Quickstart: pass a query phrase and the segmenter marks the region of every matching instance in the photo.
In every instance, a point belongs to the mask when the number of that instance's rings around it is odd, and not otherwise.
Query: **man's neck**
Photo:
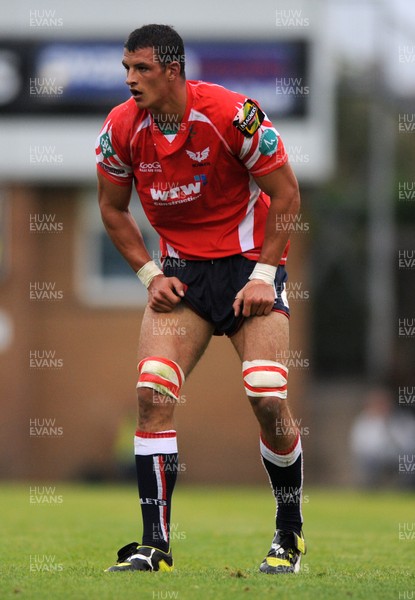
[[[159,129],[165,133],[172,133],[178,131],[186,110],[187,94],[186,84],[184,80],[183,83],[178,89],[176,94],[171,96],[160,108],[151,110],[150,111],[156,124],[158,125]]]

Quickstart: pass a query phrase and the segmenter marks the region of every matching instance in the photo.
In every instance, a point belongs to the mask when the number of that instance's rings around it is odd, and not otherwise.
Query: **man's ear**
[[[181,67],[179,62],[177,61],[172,61],[166,66],[167,76],[169,81],[173,81],[179,77],[180,77],[180,71]]]

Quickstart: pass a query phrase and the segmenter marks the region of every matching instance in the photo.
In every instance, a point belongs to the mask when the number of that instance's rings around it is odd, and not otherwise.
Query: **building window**
[[[79,296],[86,303],[98,306],[106,306],[143,307],[147,301],[147,291],[137,278],[131,268],[112,243],[106,232],[102,222],[97,201],[96,189],[83,194],[78,205],[78,218],[76,252],[76,288]],[[135,191],[130,202],[130,210],[140,228],[146,246],[151,256],[159,264],[160,253],[159,248],[159,237],[148,222]]]

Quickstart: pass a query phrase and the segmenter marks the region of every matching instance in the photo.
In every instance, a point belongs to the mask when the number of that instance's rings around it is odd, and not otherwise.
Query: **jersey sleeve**
[[[115,108],[108,116],[97,139],[95,147],[97,168],[101,174],[115,184],[124,186],[131,185],[133,178],[133,170],[130,157],[128,133],[122,119],[122,114]]]
[[[232,150],[245,166],[252,176],[263,176],[284,165],[289,160],[281,137],[267,116],[261,109],[258,103],[254,100],[246,99],[244,103],[238,103],[235,107],[235,114],[232,123],[232,127],[227,129],[230,133]]]

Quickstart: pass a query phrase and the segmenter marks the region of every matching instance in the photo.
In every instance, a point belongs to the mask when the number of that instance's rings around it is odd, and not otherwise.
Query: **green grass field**
[[[177,486],[172,521],[175,573],[105,573],[103,569],[113,563],[119,546],[139,539],[139,508],[134,486],[71,486],[55,483],[50,490],[30,491],[30,485],[2,485],[0,489],[2,513],[0,598],[116,600],[143,599],[155,600],[251,599],[384,599],[409,600],[415,597],[415,538],[415,497],[409,494],[379,493],[367,494],[345,491],[306,490],[304,507],[305,531],[308,549],[299,575],[266,576],[258,572],[258,566],[269,546],[273,531],[273,501],[269,488],[198,488]],[[36,504],[44,496],[48,497],[48,503]]]

